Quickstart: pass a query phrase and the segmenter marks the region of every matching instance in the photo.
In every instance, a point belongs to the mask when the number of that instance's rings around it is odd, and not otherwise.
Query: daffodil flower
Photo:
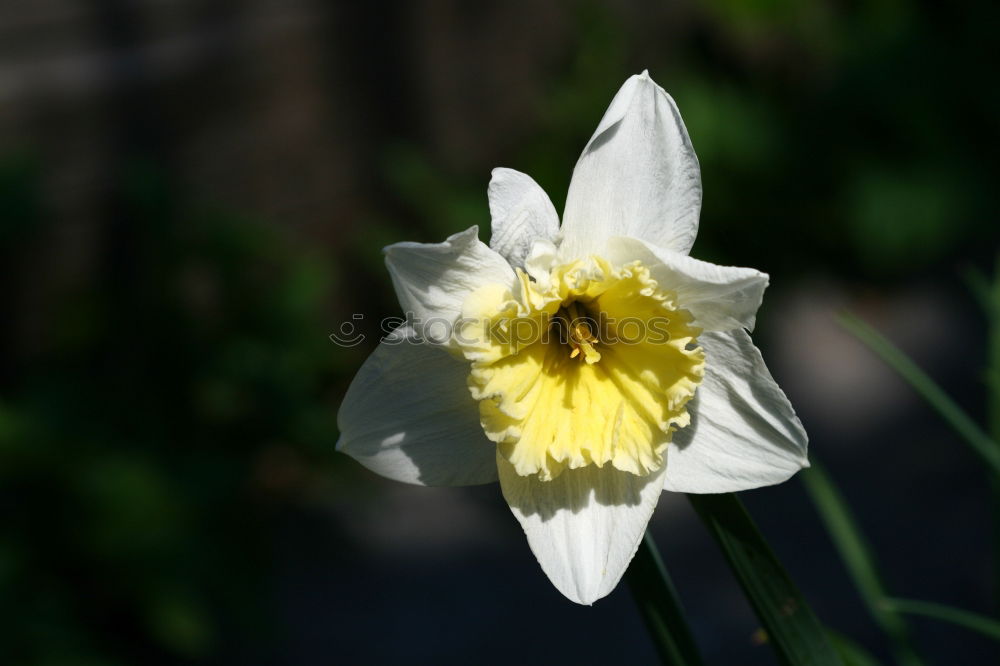
[[[473,485],[497,481],[544,572],[566,598],[588,605],[613,590],[634,555],[662,491],[715,494],[781,483],[807,464],[807,436],[782,390],[773,380],[749,335],[769,277],[758,270],[716,265],[688,257],[697,233],[702,193],[698,161],[674,100],[645,73],[628,79],[612,101],[575,167],[562,222],[546,194],[529,176],[509,169],[495,169],[488,190],[493,232],[489,246],[479,240],[476,226],[436,244],[400,243],[386,247],[386,261],[399,301],[411,320],[381,342],[354,379],[339,411],[340,449],[377,473],[399,481],[427,485]]]

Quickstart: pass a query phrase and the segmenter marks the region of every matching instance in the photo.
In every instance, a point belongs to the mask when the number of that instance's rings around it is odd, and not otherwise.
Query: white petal
[[[695,318],[695,324],[707,331],[723,331],[741,328],[754,329],[756,314],[769,281],[768,275],[754,269],[716,265],[633,238],[616,237],[609,241],[606,257],[618,265],[639,259],[649,268],[652,276],[662,288],[675,291],[678,297],[679,306],[690,311]]]
[[[461,314],[462,303],[470,292],[486,284],[497,283],[512,287],[516,280],[514,272],[506,260],[478,239],[478,228],[474,226],[466,231],[452,235],[443,243],[429,244],[406,242],[394,244],[385,248],[386,262],[401,306],[406,314],[413,316],[412,321],[416,329],[430,339],[445,341],[439,331],[444,330],[450,332],[450,326]]]
[[[558,261],[558,249],[553,242],[545,240],[537,240],[532,245],[524,262],[524,268],[527,273],[539,286],[542,291],[549,290],[551,283],[551,269]]]
[[[569,189],[563,220],[563,254],[568,258],[601,253],[605,241],[612,236],[632,236],[687,255],[697,234],[702,192],[698,161],[677,107],[671,97],[645,73],[629,79],[617,94],[577,163]]]
[[[559,218],[553,205],[544,190],[529,176],[511,169],[498,168],[493,170],[488,190],[489,203],[492,221],[491,249],[505,257],[512,266],[522,266],[536,240],[554,241],[559,231]]]
[[[706,333],[698,338],[706,353],[705,377],[688,409],[692,416],[692,424],[676,432],[667,452],[665,488],[672,491],[692,493],[716,493],[740,491],[780,483],[807,465],[807,436],[789,401],[770,375],[757,349],[744,330],[725,333]]]
[[[374,472],[395,480],[422,485],[473,485],[496,481],[495,445],[486,438],[480,426],[478,404],[471,398],[466,382],[469,370],[468,363],[455,358],[442,348],[416,342],[412,329],[405,327],[383,341],[363,365],[349,387],[338,414],[338,424],[341,434],[337,449],[346,453]]]
[[[502,491],[525,532],[530,546],[545,573],[560,592],[574,602],[588,605],[610,593],[620,580],[636,551],[662,490],[662,469],[644,478],[606,466],[600,469],[592,465],[576,469],[566,469],[552,481],[544,482],[534,477],[520,477],[507,460],[498,455],[497,462]]]

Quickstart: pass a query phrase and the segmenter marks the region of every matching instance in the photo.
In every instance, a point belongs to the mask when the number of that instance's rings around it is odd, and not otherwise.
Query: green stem
[[[688,498],[703,522],[715,538],[765,630],[769,641],[782,664],[793,666],[842,665],[842,661],[829,641],[826,631],[804,600],[801,594],[781,565],[736,495],[732,494],[706,495],[689,495]]]
[[[647,531],[632,562],[627,570],[626,578],[637,604],[664,664],[697,666],[703,663],[687,623],[684,612],[671,579],[663,564],[651,535]]]

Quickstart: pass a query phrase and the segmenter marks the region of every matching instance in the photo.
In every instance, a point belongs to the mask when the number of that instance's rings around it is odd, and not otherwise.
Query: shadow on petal
[[[337,447],[374,472],[398,481],[433,486],[471,485],[496,482],[495,445],[486,438],[479,421],[477,404],[470,395],[466,383],[468,364],[455,359],[445,350],[429,344],[415,344],[413,331],[405,326],[375,350],[359,371],[345,397],[338,416],[341,438]]]
[[[592,466],[564,471],[550,482],[517,475],[512,465],[498,455],[497,464],[504,497],[524,530],[530,546],[545,573],[560,592],[576,603],[590,604],[608,594],[617,584],[634,554],[662,492],[664,467],[645,477],[617,470],[608,465],[603,468]]]
[[[590,143],[586,149],[587,153],[595,152],[614,138],[622,124],[622,117],[600,133],[592,138]]]
[[[700,386],[696,393],[687,404],[686,406],[690,421],[688,425],[673,432],[670,444],[665,451],[664,456],[667,460],[666,464],[669,464],[669,455],[671,450],[675,448],[682,450],[690,446],[697,433],[700,421],[699,413],[699,409],[701,402],[700,397],[702,390]]]
[[[697,493],[736,492],[783,482],[807,465],[807,436],[786,397],[774,381],[746,332],[740,330],[726,333],[706,333],[700,338],[707,355],[705,377],[688,409],[692,420],[689,427],[677,431],[667,452],[665,489],[676,492]]]
[[[643,490],[651,483],[660,486],[662,475],[659,471],[646,476],[640,476],[619,470],[607,464],[600,468],[592,465],[576,469],[565,469],[555,478],[550,481],[542,481],[534,476],[520,476],[506,459],[498,454],[497,463],[502,488],[505,498],[512,508],[525,516],[537,516],[543,521],[551,520],[560,510],[578,514],[594,506],[611,507],[636,507],[644,503]]]

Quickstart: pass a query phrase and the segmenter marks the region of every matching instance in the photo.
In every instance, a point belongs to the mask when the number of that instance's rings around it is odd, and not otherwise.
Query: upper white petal
[[[559,217],[547,194],[530,176],[511,169],[498,168],[493,170],[488,192],[492,223],[491,249],[504,256],[512,266],[523,266],[524,261],[536,240],[554,241],[559,231]]]
[[[474,226],[467,230],[450,236],[442,243],[429,244],[409,242],[396,243],[385,248],[386,262],[401,306],[406,313],[414,316],[421,333],[428,322],[439,319],[451,324],[461,315],[463,301],[472,291],[487,284],[498,283],[512,287],[516,279],[514,271],[504,258],[492,250],[478,239],[478,228]]]
[[[609,240],[606,256],[614,263],[621,264],[636,260],[643,261],[661,288],[674,291],[677,295],[679,306],[692,313],[696,325],[707,331],[723,331],[739,328],[754,329],[756,314],[769,281],[768,275],[754,269],[716,265],[633,238],[616,237]]]
[[[601,468],[591,465],[576,469],[566,469],[552,481],[540,481],[535,477],[520,477],[507,460],[498,455],[497,462],[503,494],[524,530],[531,548],[546,575],[560,592],[574,602],[588,605],[610,593],[620,580],[637,549],[662,490],[663,469],[643,478],[607,465]]]
[[[568,194],[563,220],[563,255],[570,259],[589,254],[600,254],[607,239],[613,236],[632,236],[687,255],[697,234],[702,194],[700,168],[686,129],[673,99],[645,73],[629,78],[616,95],[576,165]]]
[[[667,451],[665,489],[678,492],[697,493],[733,492],[781,483],[807,464],[807,435],[786,396],[774,381],[746,331],[736,330],[730,332],[704,334],[698,338],[706,353],[705,376],[688,408],[692,418],[691,425],[674,433],[673,440]]]
[[[469,370],[468,363],[455,358],[443,349],[426,343],[418,343],[412,329],[404,326],[380,344],[364,363],[352,382],[338,413],[338,424],[341,434],[337,449],[348,454],[373,471],[394,480],[423,485],[472,485],[496,481],[495,445],[485,437],[480,423],[477,403],[471,398],[466,382]]]

